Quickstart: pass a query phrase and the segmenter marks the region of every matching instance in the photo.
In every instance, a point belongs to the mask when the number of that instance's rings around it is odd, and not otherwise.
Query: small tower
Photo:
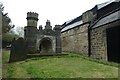
[[[52,27],[50,23],[50,20],[47,20],[46,23],[45,29],[49,29],[52,30]]]
[[[27,21],[27,26],[36,27],[37,27],[38,15],[37,13],[32,12],[28,12],[27,15],[27,19],[26,17]]]
[[[31,51],[36,49],[36,43],[38,30],[37,29],[38,14],[34,12],[28,12],[27,15],[27,19],[26,17],[27,21],[27,26],[23,29],[25,30],[24,35],[25,40],[26,39],[28,47],[28,50],[32,50]]]

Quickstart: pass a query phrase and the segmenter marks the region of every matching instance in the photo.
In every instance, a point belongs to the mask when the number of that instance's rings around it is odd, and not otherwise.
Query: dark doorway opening
[[[108,56],[108,61],[120,63],[120,58],[118,56],[120,50],[118,49],[120,48],[119,41],[120,41],[119,37],[120,39],[119,35],[120,27],[118,26],[116,27],[115,27],[107,29],[107,51],[108,55],[107,58]]]
[[[45,54],[52,53],[52,44],[51,39],[47,38],[43,38],[40,42],[39,48],[40,52],[40,53]]]

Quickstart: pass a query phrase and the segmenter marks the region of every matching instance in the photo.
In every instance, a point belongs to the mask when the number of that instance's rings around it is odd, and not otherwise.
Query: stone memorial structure
[[[16,40],[14,39],[13,38],[11,49],[10,55],[9,62],[13,62],[25,60],[27,58],[26,49],[27,45],[26,47],[26,41],[22,38],[20,38]]]
[[[10,61],[14,61],[18,58],[12,59],[13,55],[14,57],[20,54],[21,54],[21,58],[23,61],[26,57],[25,55],[27,54],[27,55],[31,53],[34,54],[38,53],[40,55],[46,55],[61,54],[62,51],[66,51],[79,53],[79,54],[87,56],[100,60],[109,61],[120,62],[118,55],[120,51],[119,47],[120,47],[119,43],[120,39],[119,40],[120,22],[120,0],[114,0],[101,4],[96,5],[96,6],[89,10],[85,12],[81,15],[77,17],[76,18],[65,22],[64,24],[60,25],[55,25],[54,29],[53,30],[50,21],[48,20],[47,19],[46,24],[44,30],[41,24],[37,30],[38,14],[33,12],[28,12],[27,15],[27,26],[24,27],[24,39],[13,40],[11,51],[11,56]],[[22,55],[24,55],[25,57],[23,59]],[[26,53],[26,54],[23,53],[27,52]],[[20,51],[23,50],[22,52]]]
[[[54,29],[53,30],[51,24],[49,20],[47,20],[45,27],[45,29],[42,28],[42,25],[39,26],[39,29],[37,29],[38,14],[33,12],[28,12],[27,15],[27,19],[26,17],[27,21],[27,26],[25,26],[24,31],[24,39],[26,40],[27,44],[27,51],[39,51],[41,55],[44,54],[44,55],[56,53],[59,54],[61,53],[61,41],[60,34],[61,36],[60,27],[62,26],[58,25],[55,25]]]
[[[61,45],[61,40],[60,35],[61,37],[61,30],[60,32],[61,25],[55,25],[55,26],[52,30],[52,28],[51,24],[49,20],[47,20],[45,27],[45,29],[42,28],[42,25],[39,26],[39,29],[37,29],[38,14],[33,12],[28,12],[27,15],[27,26],[25,26],[24,31],[24,39],[22,38],[20,38],[16,40],[15,39],[12,41],[12,45],[11,50],[9,62],[13,62],[17,61],[24,60],[27,58],[32,56],[32,57],[36,56],[49,55],[61,55],[61,50],[62,52]]]

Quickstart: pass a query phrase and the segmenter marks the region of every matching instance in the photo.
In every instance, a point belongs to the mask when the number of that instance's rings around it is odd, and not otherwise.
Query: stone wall
[[[91,30],[90,34],[91,38],[90,37],[91,41],[91,57],[94,58],[102,60],[107,60],[107,45],[106,34],[106,30],[105,26],[101,26],[103,27],[96,28]]]
[[[62,51],[76,52],[77,53],[88,55],[88,28],[89,24],[86,24],[76,27],[73,29],[66,31],[61,34],[62,46]]]
[[[112,39],[108,37],[110,35],[111,36],[115,36],[112,34],[118,33],[116,34],[118,35],[114,35],[117,37],[118,37],[119,32],[118,31],[116,32],[112,32],[112,33],[108,35],[107,29],[108,30],[109,29],[113,29],[111,30],[115,29],[115,28],[120,26],[120,21],[119,20],[108,24],[102,25],[98,27],[94,28],[91,29],[90,33],[90,37],[91,51],[91,57],[94,58],[101,60],[108,61],[108,54],[112,54],[111,53],[110,51],[109,53],[108,47],[111,47],[109,46],[113,46],[115,45],[110,45],[108,46],[108,44],[109,44],[107,40],[108,39]],[[113,38],[114,40],[112,40],[112,42],[110,42],[110,44],[113,44],[117,45],[117,42],[114,43],[114,41],[118,41],[119,40],[115,40],[116,38],[117,39],[119,38],[111,37]],[[112,52],[113,56],[109,56],[112,57],[116,58],[115,57],[115,55],[118,53],[115,49],[116,53],[113,54]],[[116,46],[115,48],[117,48]],[[114,50],[113,48],[112,50]]]

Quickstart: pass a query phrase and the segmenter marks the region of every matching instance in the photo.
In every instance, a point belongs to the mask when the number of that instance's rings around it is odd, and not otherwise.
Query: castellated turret
[[[52,26],[51,25],[50,20],[47,20],[46,22],[45,29],[49,29],[52,30]]]
[[[27,21],[27,26],[36,27],[37,27],[38,15],[38,13],[32,12],[28,12],[27,15],[27,19],[26,17]]]
[[[23,29],[25,30],[24,33],[24,38],[26,39],[28,47],[28,50],[35,50],[36,43],[37,37],[38,36],[36,36],[38,32],[37,28],[38,14],[39,13],[32,12],[28,12],[27,15],[27,19],[26,17],[27,21],[27,26]]]

